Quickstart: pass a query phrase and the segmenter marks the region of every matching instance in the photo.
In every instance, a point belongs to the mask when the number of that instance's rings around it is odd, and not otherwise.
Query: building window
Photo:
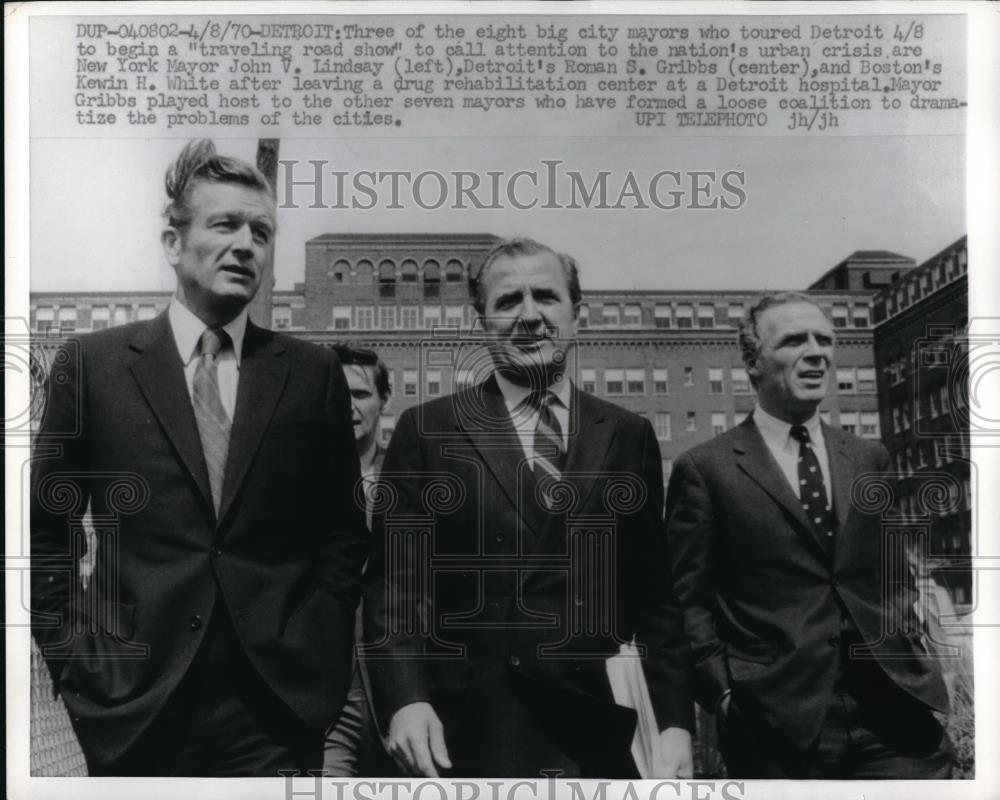
[[[374,309],[370,306],[361,306],[356,309],[356,313],[357,329],[362,330],[371,330],[374,326]]]
[[[333,306],[333,326],[334,330],[346,330],[350,329],[351,323],[351,306]]]
[[[665,304],[656,304],[654,308],[654,325],[658,328],[671,328],[671,309],[669,305]]]
[[[424,267],[424,297],[428,299],[436,299],[440,297],[441,268],[436,260],[431,259],[425,262]]]
[[[870,325],[870,310],[867,304],[861,303],[855,303],[853,309],[853,326],[856,328],[868,328]]]
[[[284,305],[275,305],[273,309],[273,326],[275,330],[287,330],[291,328],[292,319],[292,315],[290,306]]]
[[[425,305],[423,308],[423,327],[427,329],[432,329],[441,324],[441,307],[434,305]]]
[[[624,369],[606,369],[605,374],[606,394],[624,394]]]
[[[603,309],[602,324],[609,326],[618,326],[620,323],[620,309],[618,305],[614,304],[604,304]]]
[[[726,431],[726,414],[723,412],[713,412],[711,418],[712,430],[713,436],[720,435]]]
[[[840,427],[847,432],[856,435],[858,434],[858,412],[840,412]]]
[[[137,319],[141,321],[146,321],[154,319],[157,314],[157,308],[153,305],[139,305],[137,312]]]
[[[463,267],[460,261],[452,259],[446,263],[445,270],[445,281],[448,283],[463,283]]]
[[[445,306],[445,324],[449,327],[461,329],[463,325],[463,306],[460,305],[456,306]]]
[[[857,391],[861,393],[874,393],[876,390],[876,373],[874,367],[859,367],[857,370]]]
[[[653,368],[653,393],[659,395],[665,395],[669,394],[669,376],[667,368]]]
[[[656,412],[654,418],[654,427],[657,438],[662,441],[670,441],[672,437],[671,422],[671,414],[668,412]]]
[[[454,374],[454,388],[456,391],[468,388],[473,384],[473,374],[472,369],[464,368],[462,369],[457,369]]]
[[[391,330],[395,328],[396,312],[396,308],[393,306],[381,306],[379,313],[379,327],[383,330]]]
[[[628,394],[637,395],[645,394],[645,369],[637,368],[639,369],[626,369],[626,388]]]
[[[693,306],[686,304],[679,304],[676,308],[675,316],[676,320],[676,324],[678,328],[693,328]]]
[[[709,368],[709,394],[724,394],[724,389],[723,368]]]
[[[878,412],[861,412],[860,417],[861,430],[860,434],[863,438],[876,439],[880,439],[880,429]]]
[[[48,333],[54,326],[54,310],[50,307],[38,307],[36,311],[35,330],[40,333]]]
[[[589,306],[586,304],[582,304],[579,309],[578,318],[578,327],[582,329],[589,327]]]
[[[437,369],[431,370],[430,369],[425,371],[425,378],[426,392],[427,396],[432,397],[441,395],[441,370]]]
[[[744,305],[741,303],[730,303],[728,307],[728,320],[730,325],[734,327],[738,327],[744,315]]]
[[[107,329],[110,325],[110,309],[106,306],[94,306],[91,311],[91,329],[95,331]]]
[[[350,273],[350,265],[348,261],[341,259],[334,263],[329,274],[333,278],[335,283],[343,283],[345,279]]]
[[[417,395],[418,379],[418,370],[404,369],[403,372],[403,395],[407,397],[412,397]]]
[[[596,369],[590,368],[585,368],[580,370],[580,377],[582,390],[591,394],[596,394]]]
[[[379,297],[386,299],[391,299],[396,297],[396,273],[395,264],[390,260],[386,259],[381,262],[379,266]]]
[[[697,430],[696,412],[692,411],[688,411],[686,414],[686,430],[689,432],[693,432]]]
[[[832,316],[833,326],[836,328],[844,328],[848,327],[848,308],[846,304],[834,304],[832,310]]]
[[[59,330],[61,334],[66,334],[75,332],[77,319],[77,311],[75,307],[61,307],[58,312],[58,318]]]
[[[624,325],[634,327],[641,326],[642,322],[642,310],[640,305],[636,304],[626,304],[624,307]]]
[[[419,328],[419,308],[416,306],[407,305],[401,307],[401,320],[400,327],[404,329],[410,330]]]
[[[380,416],[379,423],[379,440],[383,445],[387,445],[391,438],[395,425],[395,416],[390,414]]]
[[[402,262],[400,269],[401,282],[415,284],[418,280],[418,268],[416,262],[410,259],[407,259]]]
[[[750,394],[751,387],[747,370],[743,367],[732,367],[730,371],[732,390],[733,394]]]
[[[715,310],[714,305],[708,304],[699,304],[698,309],[698,328],[711,328],[715,327]]]
[[[687,366],[684,369],[684,386],[694,386],[693,373],[693,367]]]
[[[893,407],[892,410],[893,428],[893,433],[898,434],[902,431],[901,422],[901,412],[899,407]]]
[[[838,368],[836,371],[837,385],[837,389],[839,393],[855,393],[855,372],[853,368]]]
[[[114,311],[113,316],[113,322],[114,326],[120,326],[128,323],[129,317],[128,309],[123,306],[117,306]]]

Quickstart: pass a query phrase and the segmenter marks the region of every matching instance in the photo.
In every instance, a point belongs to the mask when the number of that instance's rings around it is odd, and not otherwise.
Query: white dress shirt
[[[753,412],[753,419],[765,442],[789,483],[796,497],[800,497],[798,470],[798,462],[800,443],[790,436],[792,425],[776,418],[763,410],[758,403]],[[811,443],[820,465],[828,502],[832,504],[832,496],[829,460],[818,412],[803,424],[809,434]]]
[[[534,448],[535,432],[539,418],[539,410],[531,404],[526,402],[531,392],[530,388],[512,382],[496,371],[495,376],[513,425],[518,435],[527,459],[534,459],[537,455]],[[560,426],[564,450],[568,449],[568,440],[570,413],[571,384],[569,379],[564,376],[562,380],[547,388],[556,396],[550,407]]]
[[[200,356],[200,338],[208,326],[174,297],[168,307],[168,317],[180,357],[183,364],[186,384],[189,396],[193,396],[193,380]],[[241,354],[248,318],[248,310],[244,309],[236,318],[222,328],[230,337],[233,346],[220,352],[217,358],[217,374],[222,405],[232,422],[236,403]]]

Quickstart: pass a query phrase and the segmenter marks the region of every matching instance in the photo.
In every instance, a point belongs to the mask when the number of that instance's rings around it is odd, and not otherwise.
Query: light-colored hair
[[[257,167],[240,159],[219,155],[211,139],[198,139],[189,142],[168,169],[165,176],[165,187],[168,200],[164,213],[169,225],[182,231],[190,224],[192,215],[190,204],[191,193],[199,182],[229,183],[256,189],[271,195],[272,189],[269,181]]]

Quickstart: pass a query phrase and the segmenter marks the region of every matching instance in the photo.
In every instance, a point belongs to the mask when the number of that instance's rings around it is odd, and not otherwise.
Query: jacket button
[[[494,538],[495,542],[500,543],[504,541],[504,534],[501,532],[496,532],[494,536]]]
[[[202,619],[199,615],[195,615],[189,618],[189,626],[192,631],[198,631],[202,626]]]
[[[515,655],[511,655],[509,658],[509,662],[511,666],[516,667],[520,666],[520,661],[519,657]]]
[[[576,607],[579,607],[583,606],[584,602],[583,598],[579,595],[574,595],[573,602]]]
[[[216,558],[222,557],[222,549],[219,547],[213,547],[211,551],[211,555]]]

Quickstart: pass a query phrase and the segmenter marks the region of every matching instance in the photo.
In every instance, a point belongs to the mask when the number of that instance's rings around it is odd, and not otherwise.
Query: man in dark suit
[[[379,439],[381,417],[389,402],[391,391],[388,368],[374,351],[339,343],[334,349],[344,369],[351,397],[355,443],[360,462],[364,493],[363,498],[369,525],[374,492],[386,453]],[[392,771],[392,762],[387,758],[372,717],[366,682],[359,663],[355,665],[350,691],[338,717],[326,734],[323,769],[330,776],[384,775]],[[355,633],[357,642],[361,642],[361,612],[359,608]]]
[[[378,720],[387,732],[387,749],[407,774],[537,778],[551,770],[566,776],[628,777],[637,774],[630,752],[636,713],[614,703],[605,661],[634,636],[647,655],[643,662],[658,722],[657,742],[670,776],[691,774],[692,702],[686,689],[686,652],[669,581],[664,579],[661,459],[655,436],[647,420],[576,389],[567,373],[581,297],[576,263],[529,239],[500,242],[485,259],[474,288],[474,305],[488,345],[488,358],[475,346],[467,361],[460,345],[454,351],[457,372],[467,367],[481,378],[473,387],[403,413],[386,454],[365,595],[366,654]]]
[[[694,656],[698,701],[720,717],[720,745],[730,776],[754,778],[940,778],[949,776],[952,758],[947,737],[931,710],[945,711],[948,698],[939,672],[922,643],[914,606],[917,596],[902,547],[882,530],[882,511],[873,500],[891,460],[883,446],[823,425],[818,413],[833,366],[834,330],[824,314],[806,295],[789,293],[765,297],[749,309],[739,333],[743,359],[758,396],[755,412],[742,424],[678,457],[668,488],[667,521],[674,578]]]
[[[333,353],[252,325],[246,310],[274,256],[275,207],[266,178],[251,164],[217,155],[211,141],[189,143],[167,173],[168,223],[161,237],[164,251],[177,276],[177,291],[167,312],[156,319],[83,336],[56,361],[32,470],[32,629],[70,714],[92,775],[276,776],[278,770],[320,767],[324,731],[339,709],[350,681],[354,620],[367,537],[362,510],[352,499],[359,472],[350,419],[350,398],[342,369]],[[96,534],[95,566],[84,591],[80,593],[80,521],[89,507]]]

